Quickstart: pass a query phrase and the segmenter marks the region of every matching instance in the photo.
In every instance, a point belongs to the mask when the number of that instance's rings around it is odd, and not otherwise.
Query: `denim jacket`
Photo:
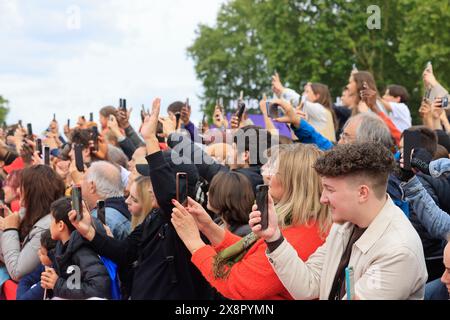
[[[115,239],[121,240],[126,238],[130,232],[130,221],[121,213],[117,210],[109,207],[105,207],[105,211],[106,223],[111,230]],[[90,213],[93,217],[97,218],[97,210],[95,209]]]
[[[404,197],[414,209],[418,218],[429,233],[436,238],[446,240],[450,230],[450,214],[439,208],[420,182],[418,178],[415,175],[410,181],[401,183],[401,187],[403,191]],[[430,163],[430,172],[434,177],[438,177],[447,172],[450,172],[450,159],[440,159]]]

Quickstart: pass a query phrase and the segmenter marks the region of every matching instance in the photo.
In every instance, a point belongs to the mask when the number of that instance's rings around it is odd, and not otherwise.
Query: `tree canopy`
[[[426,2],[417,0],[357,0],[232,0],[222,5],[214,26],[199,25],[194,43],[187,49],[189,55],[194,61],[196,73],[203,85],[202,110],[211,115],[216,98],[223,97],[226,106],[230,100],[235,100],[242,89],[248,98],[260,98],[264,92],[270,93],[270,77],[276,70],[289,87],[298,90],[308,81],[321,82],[329,86],[334,97],[339,96],[348,79],[353,63],[361,70],[373,72],[380,91],[390,84],[400,84],[408,89],[412,97],[410,107],[415,115],[422,96],[422,73],[428,61],[432,61],[438,79],[444,86],[450,84],[450,67],[448,61],[450,50],[450,13],[448,0],[431,0]],[[368,9],[373,4],[380,8],[381,24],[379,29],[369,29],[367,23],[374,13]]]

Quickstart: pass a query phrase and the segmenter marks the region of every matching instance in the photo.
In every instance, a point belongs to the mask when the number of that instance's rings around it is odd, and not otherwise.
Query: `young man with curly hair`
[[[354,268],[355,299],[423,299],[427,274],[421,241],[417,233],[403,212],[395,205],[386,192],[388,176],[394,167],[394,159],[392,153],[379,143],[370,143],[339,144],[316,162],[315,169],[322,177],[323,192],[321,198],[321,203],[329,205],[334,223],[324,244],[305,262],[298,258],[296,252],[280,233],[273,207],[269,205],[269,227],[262,231],[260,224],[260,212],[255,210],[250,216],[250,225],[255,233],[265,239],[268,244],[267,256],[279,278],[292,296],[297,299],[346,299],[346,286],[345,269],[349,266]]]

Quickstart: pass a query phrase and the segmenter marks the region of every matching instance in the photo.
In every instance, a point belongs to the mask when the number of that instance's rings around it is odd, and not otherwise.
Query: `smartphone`
[[[447,108],[448,106],[448,96],[444,97],[443,96],[441,104],[441,108]]]
[[[189,98],[187,98],[185,103],[185,107],[189,109]]]
[[[29,124],[28,122],[27,127],[28,136],[31,137],[33,136],[32,124],[30,122]]]
[[[83,214],[82,199],[82,195],[81,186],[79,185],[73,185],[72,188],[71,201],[72,206],[72,210],[75,210],[77,214],[76,220],[79,221],[82,219]]]
[[[38,151],[39,156],[42,156],[43,152],[43,148],[42,141],[41,139],[37,139],[36,148],[37,153]]]
[[[50,148],[46,146],[45,148],[44,146],[44,163],[45,165],[50,166]]]
[[[421,136],[419,132],[406,130],[404,131],[403,140],[403,159],[404,169],[407,170],[411,170],[411,157],[413,149],[422,147],[422,142]]]
[[[105,202],[104,200],[100,200],[98,201],[97,202],[97,217],[103,225],[106,225],[106,219],[105,206]]]
[[[257,188],[256,198],[256,202],[258,209],[261,213],[261,223],[262,230],[266,230],[268,227],[268,196],[269,186],[267,185],[258,185]]]
[[[94,120],[93,112],[90,112],[90,114],[89,121],[91,122],[95,121]]]
[[[54,112],[53,117],[53,121],[56,121],[56,114]]]
[[[354,275],[354,271],[353,267],[347,267],[345,270],[346,291],[347,295],[347,300],[354,300],[355,296],[355,286]]]
[[[18,120],[18,123],[20,127],[23,127],[22,120]]]
[[[178,113],[175,113],[176,121],[176,129],[180,128],[179,127],[179,125],[181,117],[181,113],[180,112],[176,112]]]
[[[68,119],[67,122],[67,127],[70,128],[70,119]]]
[[[145,120],[146,113],[144,104],[142,104],[141,109],[141,119],[143,123]]]
[[[176,198],[178,202],[184,206],[188,205],[187,204],[188,190],[188,174],[184,172],[178,172],[176,175]]]
[[[120,104],[119,108],[124,111],[127,111],[126,100],[127,99],[120,99]]]
[[[94,151],[98,151],[98,137],[99,135],[97,126],[93,126],[95,127],[92,127],[91,139],[94,143],[94,146],[91,147],[91,152]]]
[[[83,145],[81,144],[75,144],[74,148],[75,160],[76,167],[79,172],[84,172],[84,164],[82,152],[83,150]]]
[[[243,100],[239,100],[238,105],[238,110],[236,114],[236,115],[238,118],[239,123],[241,122],[243,114],[244,114],[246,107],[246,106]]]
[[[274,104],[269,101],[267,101],[266,104],[267,113],[269,117],[269,118],[276,119],[281,117],[281,115],[280,108],[278,104]]]

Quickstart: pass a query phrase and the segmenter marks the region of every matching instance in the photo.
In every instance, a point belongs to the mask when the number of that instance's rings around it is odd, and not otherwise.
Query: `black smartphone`
[[[70,128],[70,119],[68,119],[67,122],[67,127]]]
[[[18,120],[18,123],[20,127],[23,127],[22,120]]]
[[[53,121],[56,121],[56,114],[54,112],[53,117]]]
[[[44,163],[45,165],[50,166],[50,148],[46,146],[45,148],[44,146]]]
[[[37,153],[38,151],[39,156],[42,156],[43,152],[43,148],[42,141],[41,139],[37,139],[36,148]]]
[[[91,135],[91,140],[92,140],[94,144],[91,148],[91,152],[96,151],[98,151],[98,137],[99,135],[97,126],[93,126],[91,130],[92,130]]]
[[[89,121],[91,122],[95,121],[94,120],[93,112],[90,112]]]
[[[407,170],[411,170],[411,157],[413,149],[422,147],[422,141],[420,133],[416,131],[413,131],[405,130],[403,136],[403,159],[404,169]]]
[[[84,164],[82,152],[83,152],[83,145],[81,144],[75,144],[74,148],[75,160],[76,167],[79,172],[84,172]]]
[[[141,109],[141,119],[143,123],[145,120],[146,113],[144,104],[142,104]]]
[[[104,200],[100,200],[98,201],[97,202],[97,217],[103,225],[106,225],[106,219],[105,206],[105,202]]]
[[[242,117],[245,111],[246,107],[245,103],[241,100],[238,103],[238,110],[236,114],[236,116],[238,117],[239,125],[242,119]]]
[[[71,198],[72,210],[75,210],[77,214],[76,220],[78,221],[82,220],[83,213],[82,198],[82,193],[81,186],[79,185],[73,185],[72,188]]]
[[[179,125],[181,117],[181,113],[180,112],[176,112],[178,113],[175,113],[176,121],[176,129],[180,128],[179,127]]]
[[[267,185],[259,185],[257,187],[256,202],[258,209],[261,213],[261,222],[260,222],[262,230],[266,230],[268,227],[268,196],[269,186]]]
[[[31,139],[33,135],[32,124],[30,123],[27,124],[27,129],[28,135]]]
[[[119,108],[124,111],[127,111],[126,100],[127,99],[120,99],[120,106]]]
[[[449,100],[448,96],[444,97],[441,100],[441,108],[448,108],[448,104]]]
[[[178,202],[184,206],[188,205],[187,204],[188,190],[188,174],[184,172],[178,172],[176,175],[176,198]]]
[[[187,98],[185,103],[185,107],[189,109],[189,98]]]

